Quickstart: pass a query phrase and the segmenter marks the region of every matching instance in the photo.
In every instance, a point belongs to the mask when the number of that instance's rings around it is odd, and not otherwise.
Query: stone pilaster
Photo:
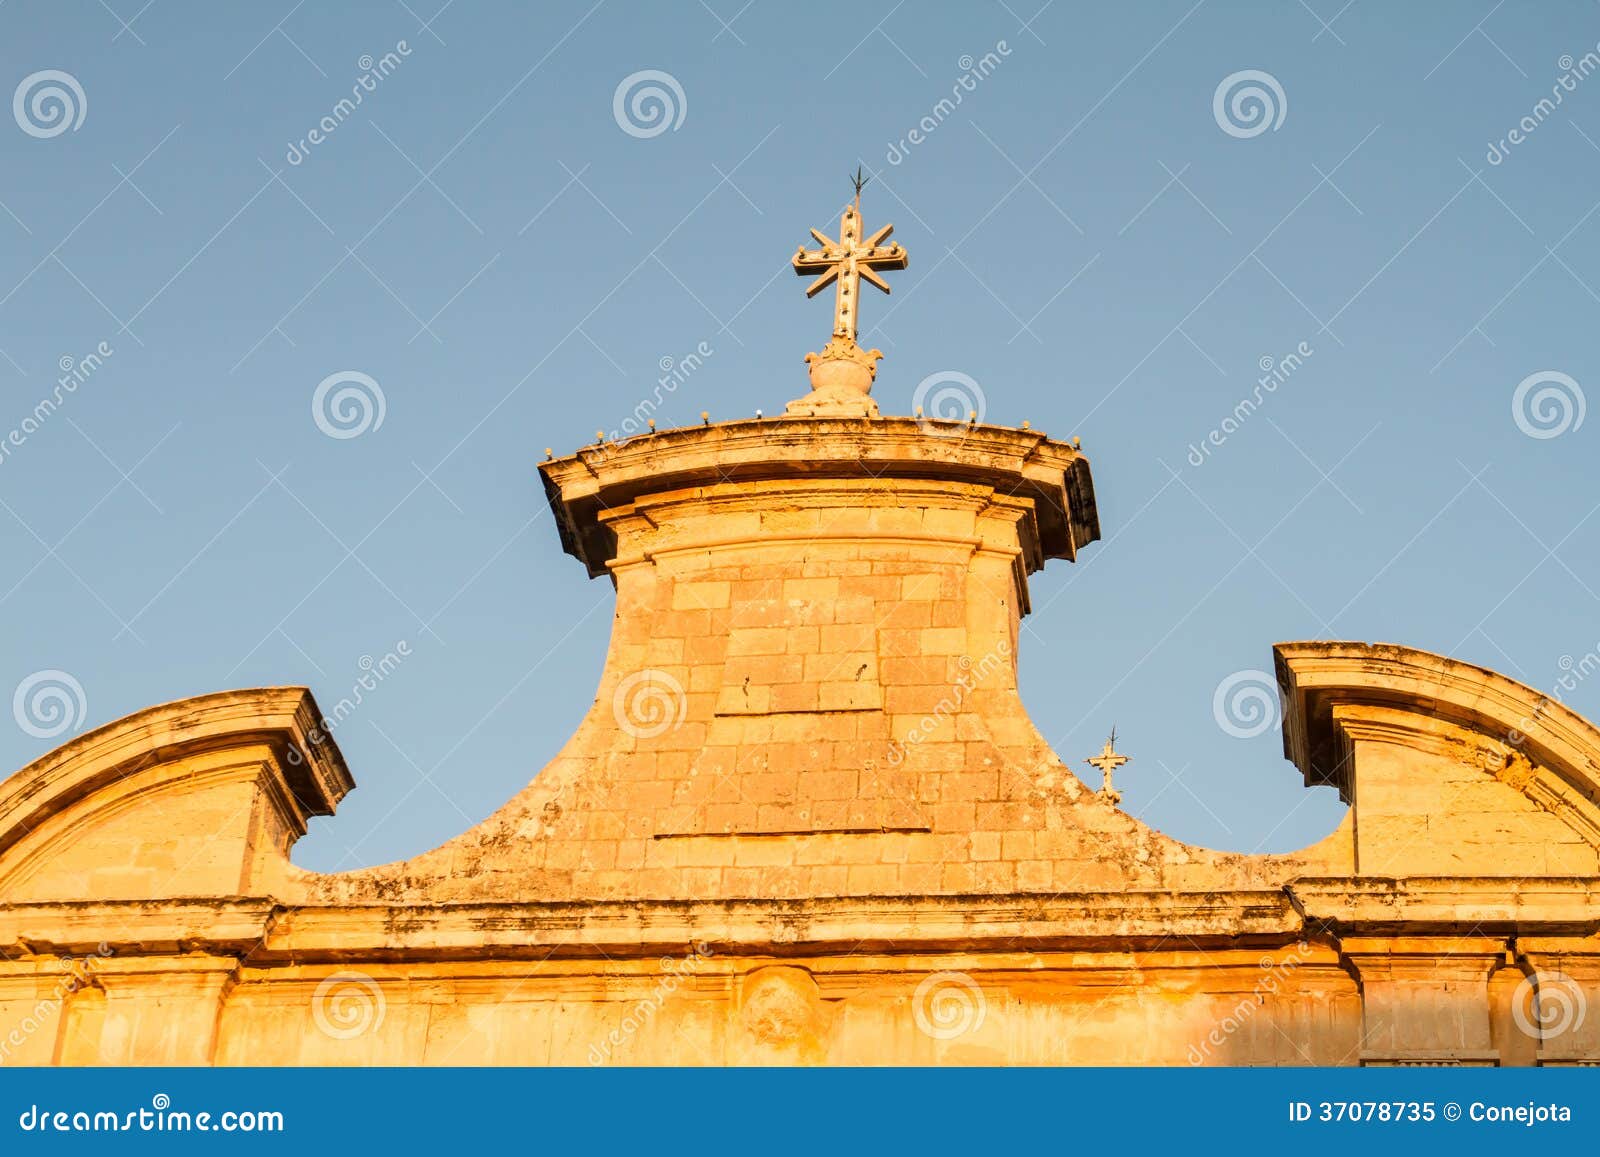
[[[66,1003],[80,980],[68,964],[54,960],[8,962],[0,974],[0,1067],[53,1064],[66,1016]]]
[[[238,961],[228,956],[141,957],[107,962],[95,973],[95,988],[83,990],[69,1005],[61,1052],[61,1063],[112,1065],[204,1065],[212,1063],[222,1003],[237,976]]]
[[[1340,947],[1355,970],[1363,993],[1362,1065],[1498,1065],[1498,1054],[1491,1036],[1488,983],[1490,974],[1505,957],[1505,943],[1487,937],[1346,938]]]
[[[1532,973],[1524,983],[1530,988],[1527,1001],[1518,1007],[1518,1027],[1538,1040],[1537,1063],[1546,1066],[1600,1066],[1600,942],[1592,938],[1519,938],[1516,945],[1519,956]]]

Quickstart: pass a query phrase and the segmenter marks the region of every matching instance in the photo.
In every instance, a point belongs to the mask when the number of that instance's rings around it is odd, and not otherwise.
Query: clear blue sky
[[[805,388],[802,356],[827,334],[828,304],[806,301],[786,261],[809,227],[833,224],[857,163],[878,174],[864,198],[868,225],[892,219],[911,259],[891,298],[868,300],[863,339],[887,351],[875,393],[887,413],[908,413],[919,380],[957,370],[980,384],[989,420],[1081,437],[1094,469],[1105,541],[1035,577],[1021,655],[1023,696],[1042,730],[1079,769],[1114,723],[1133,762],[1118,775],[1127,808],[1174,836],[1225,849],[1283,850],[1320,838],[1343,812],[1329,790],[1304,790],[1273,729],[1238,739],[1213,718],[1215,689],[1237,671],[1270,670],[1273,641],[1324,636],[1402,642],[1491,666],[1546,691],[1600,641],[1599,417],[1548,438],[1522,432],[1512,398],[1530,374],[1566,374],[1523,391],[1600,389],[1600,76],[1577,80],[1547,114],[1532,110],[1600,37],[1595,3],[1352,3],[952,4],[447,4],[426,0],[322,6],[10,0],[0,8],[0,97],[45,69],[71,74],[87,107],[71,129],[29,104],[0,125],[0,441],[55,391],[61,359],[114,351],[0,462],[0,693],[53,669],[79,680],[90,727],[156,702],[229,687],[307,682],[328,708],[386,651],[411,652],[337,734],[360,786],[295,852],[307,867],[352,867],[422,852],[493,811],[555,753],[593,699],[614,596],[561,552],[534,471],[546,445],[566,452],[626,418],[671,357],[714,351],[657,415],[664,426],[775,410]],[[355,437],[329,438],[312,418],[317,385],[343,370],[368,375],[384,394],[383,421]],[[682,90],[681,122],[623,130],[613,112],[618,83],[642,69],[668,73]],[[1274,128],[1217,121],[1217,86],[1245,69],[1269,73],[1282,93]],[[1261,360],[1313,352],[1195,467],[1190,454],[1256,387]],[[55,745],[0,715],[0,769],[19,767]],[[333,109],[402,40],[407,50],[347,116]],[[941,111],[968,64],[993,51],[1000,63]],[[1488,147],[1535,114],[1535,127],[1491,165]],[[338,125],[291,164],[289,153],[327,115]],[[1581,712],[1600,715],[1600,685],[1566,696]],[[933,131],[889,157],[926,116]]]

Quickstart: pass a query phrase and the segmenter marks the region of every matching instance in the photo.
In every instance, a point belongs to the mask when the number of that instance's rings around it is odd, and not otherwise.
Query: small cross
[[[907,266],[907,252],[899,243],[883,244],[892,233],[894,225],[887,225],[863,240],[863,229],[860,207],[860,191],[870,179],[859,169],[853,180],[856,199],[844,209],[840,224],[840,237],[837,242],[815,229],[809,231],[820,247],[809,250],[800,245],[791,261],[799,275],[817,275],[806,291],[809,298],[831,283],[837,283],[833,338],[854,343],[857,332],[857,302],[861,278],[888,294],[891,286],[878,275],[878,270],[904,270]]]
[[[1114,748],[1116,732],[1114,727],[1110,736],[1105,743],[1103,750],[1099,755],[1090,758],[1085,762],[1102,770],[1104,783],[1097,795],[1114,806],[1120,802],[1121,794],[1113,787],[1112,774],[1114,770],[1130,762],[1130,758],[1116,752]]]

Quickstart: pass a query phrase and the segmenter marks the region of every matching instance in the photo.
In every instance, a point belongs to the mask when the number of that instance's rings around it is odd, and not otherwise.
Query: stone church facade
[[[593,445],[540,467],[565,550],[617,590],[615,627],[595,704],[557,757],[495,815],[442,846],[405,862],[334,875],[297,869],[288,853],[311,817],[331,814],[354,782],[310,692],[297,686],[226,692],[154,707],[78,737],[0,782],[0,1064],[935,1064],[1568,1065],[1600,1062],[1600,802],[1600,731],[1559,704],[1493,672],[1400,646],[1315,641],[1275,647],[1286,754],[1310,785],[1333,785],[1351,810],[1329,837],[1292,855],[1220,854],[1171,839],[1120,811],[1114,790],[1090,791],[1045,742],[1018,698],[1015,659],[1031,574],[1100,537],[1089,462],[1076,443],[963,419],[881,417],[869,394],[877,353],[856,346],[852,293],[905,252],[861,235],[859,209],[846,209],[840,237],[794,263],[840,285],[834,339],[811,363],[813,389],[780,417],[694,426]]]

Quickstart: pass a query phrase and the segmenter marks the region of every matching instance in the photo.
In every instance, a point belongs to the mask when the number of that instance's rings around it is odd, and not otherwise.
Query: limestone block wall
[[[329,878],[289,873],[280,890],[324,902],[360,902],[374,897],[594,899],[1060,893],[1092,889],[1229,887],[1349,869],[1353,852],[1347,830],[1294,857],[1245,857],[1189,847],[1155,832],[1086,790],[1030,720],[1017,691],[1017,630],[1028,605],[1027,575],[1098,534],[1084,456],[1033,432],[988,430],[960,440],[929,438],[912,421],[762,422],[679,432],[546,465],[546,478],[570,549],[617,585],[617,620],[594,706],[566,747],[523,793],[478,828],[414,860]]]
[[[150,709],[79,737],[0,783],[0,1064],[976,1063],[1343,1064],[1600,1064],[1600,790],[1600,731],[1504,676],[1403,647],[1317,642],[1276,647],[1286,754],[1310,784],[1335,787],[1351,812],[1325,840],[1291,855],[1249,856],[1194,847],[1150,829],[1082,785],[1026,715],[1016,689],[1016,652],[1030,574],[1099,536],[1086,459],[1035,432],[971,426],[958,437],[928,435],[910,420],[789,419],[678,431],[545,464],[544,477],[566,549],[617,587],[617,621],[595,703],[555,760],[484,824],[410,860],[341,874],[307,873],[287,858],[310,816],[330,814],[352,781],[309,693],[300,687],[230,692]]]

